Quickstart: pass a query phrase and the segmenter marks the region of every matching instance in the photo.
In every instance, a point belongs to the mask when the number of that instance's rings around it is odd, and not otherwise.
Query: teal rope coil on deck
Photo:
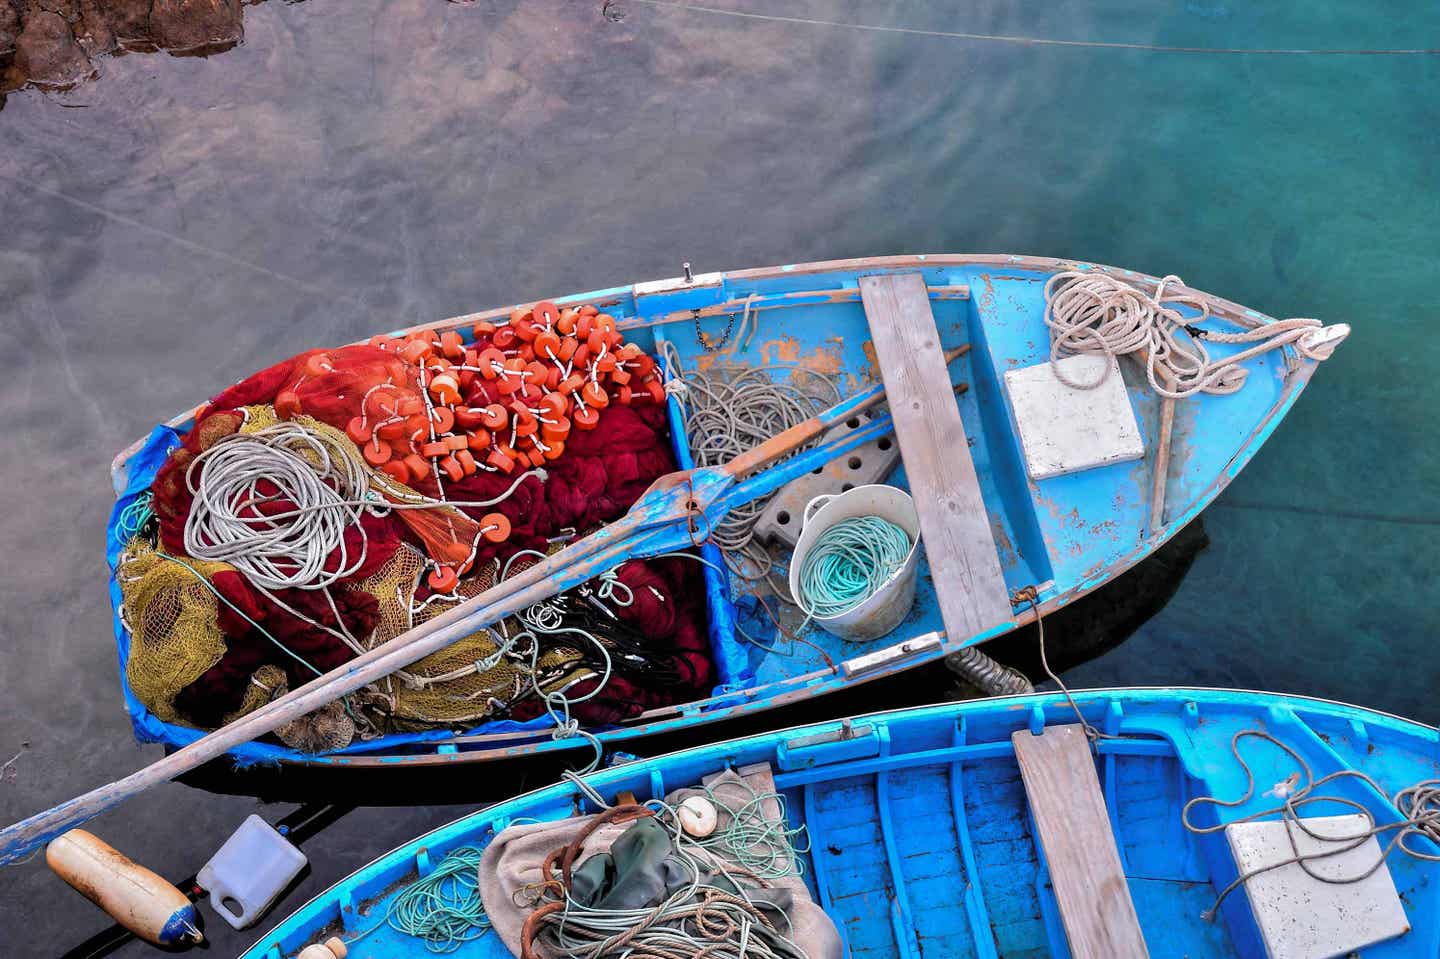
[[[449,954],[488,932],[491,926],[484,910],[479,889],[478,871],[482,850],[474,846],[463,846],[452,851],[439,862],[433,872],[403,890],[390,906],[385,921],[396,931],[424,940],[427,950],[439,954]]]
[[[803,559],[796,602],[811,617],[826,618],[844,614],[869,598],[903,566],[912,546],[910,536],[902,527],[876,516],[859,516],[842,520],[818,535]]]

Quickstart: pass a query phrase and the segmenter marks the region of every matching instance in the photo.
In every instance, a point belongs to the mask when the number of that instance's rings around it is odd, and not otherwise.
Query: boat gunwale
[[[708,274],[687,282],[683,277],[633,283],[628,286],[561,296],[555,302],[588,302],[599,306],[620,303],[626,295],[636,298],[660,292],[676,292],[718,285],[725,281],[755,280],[829,273],[852,273],[868,269],[886,270],[945,267],[996,266],[1035,271],[1094,270],[1155,285],[1161,279],[1145,273],[1088,261],[1020,254],[903,254],[896,255],[841,259],[754,268]],[[515,303],[397,329],[396,336],[429,330],[441,331],[505,316],[528,303]],[[1182,282],[1174,286],[1175,292],[1202,297],[1211,304],[1212,314],[1236,322],[1242,317],[1267,323],[1275,322],[1275,318],[1217,295],[1190,287]],[[143,435],[116,454],[111,463],[112,476],[116,475],[145,442]],[[207,400],[163,422],[162,426],[179,427],[205,407]],[[619,327],[624,329],[648,326],[652,323],[621,320]],[[693,314],[687,310],[680,315],[687,319]],[[365,343],[362,338],[351,345]]]

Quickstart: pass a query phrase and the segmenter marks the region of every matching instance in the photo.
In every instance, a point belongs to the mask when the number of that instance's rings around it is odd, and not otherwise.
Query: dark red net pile
[[[526,476],[505,499],[492,506],[459,509],[477,523],[497,512],[509,520],[509,537],[498,543],[482,538],[467,572],[526,550],[547,551],[554,537],[585,534],[621,516],[656,478],[675,469],[663,404],[651,401],[609,405],[593,428],[570,431],[561,455],[542,463],[548,477]],[[192,503],[185,476],[192,459],[223,437],[241,429],[245,407],[272,407],[281,420],[301,413],[342,431],[364,413],[366,400],[379,384],[413,378],[416,368],[394,350],[364,344],[330,351],[311,351],[263,370],[219,394],[198,414],[195,426],[158,472],[152,487],[161,550],[185,559],[184,528]],[[617,669],[598,696],[573,707],[572,714],[586,724],[612,723],[651,708],[704,696],[712,681],[700,566],[684,559],[664,558],[626,563],[616,574],[634,597],[631,606],[613,608],[618,618],[646,645],[644,670]],[[240,705],[251,675],[266,663],[285,669],[291,688],[315,678],[314,670],[330,671],[356,655],[343,642],[282,608],[236,572],[220,572],[210,580],[227,602],[218,605],[218,624],[226,639],[225,656],[176,698],[177,709],[200,725],[214,726]],[[377,622],[377,600],[359,589],[347,589],[381,568],[405,542],[435,559],[452,544],[425,527],[430,509],[364,516],[366,560],[356,573],[330,591],[346,630],[354,637],[369,637]],[[444,477],[443,498],[451,503],[501,498],[530,464],[522,463],[510,472],[471,471],[457,479]],[[323,592],[285,588],[272,592],[276,600],[327,626],[340,626]],[[478,408],[504,400],[491,380],[471,375],[463,381],[463,402]],[[521,697],[511,705],[508,716],[524,720],[544,711],[537,697]],[[407,486],[430,497],[441,493],[433,471],[429,477],[407,475]],[[282,497],[257,508],[281,512],[294,506]],[[566,690],[574,700],[593,689],[593,679]],[[283,643],[295,658],[265,638],[246,617]],[[430,592],[422,576],[416,597],[423,600]],[[359,534],[350,530],[349,545],[358,546]]]

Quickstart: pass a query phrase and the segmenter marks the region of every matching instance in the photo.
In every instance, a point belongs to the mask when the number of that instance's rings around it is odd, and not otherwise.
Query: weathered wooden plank
[[[951,384],[924,281],[918,274],[861,277],[860,288],[907,475],[916,504],[924,544],[949,643],[956,645],[1011,618],[1011,607],[989,520]]]
[[[1132,959],[1149,956],[1125,877],[1087,738],[1079,725],[1048,726],[1039,737],[1024,729],[1011,735],[1033,817],[1040,838],[1073,959]]]

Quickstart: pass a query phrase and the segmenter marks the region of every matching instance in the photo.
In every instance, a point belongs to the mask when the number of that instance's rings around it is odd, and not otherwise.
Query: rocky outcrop
[[[193,51],[214,52],[221,48],[228,48],[243,39],[242,15],[239,0],[154,0],[150,15],[150,27],[153,40],[159,47],[176,53]]]
[[[141,48],[151,44],[150,19],[152,0],[99,0],[99,5],[102,9],[109,27],[120,46],[128,48]]]
[[[0,0],[0,107],[5,93],[30,84],[47,88],[66,88],[97,74],[91,59],[118,50],[138,52],[163,50],[175,55],[206,55],[230,48],[243,39],[243,0]]]
[[[80,0],[80,24],[71,26],[81,47],[91,58],[111,52],[117,48],[116,35],[110,19],[100,0]]]
[[[4,89],[3,79],[13,61],[16,42],[21,31],[21,22],[18,10],[10,0],[0,0],[0,90]]]
[[[24,19],[23,27],[16,42],[11,71],[23,77],[26,82],[50,88],[63,88],[72,86],[94,75],[96,71],[76,39],[68,22],[57,12],[31,9]]]

